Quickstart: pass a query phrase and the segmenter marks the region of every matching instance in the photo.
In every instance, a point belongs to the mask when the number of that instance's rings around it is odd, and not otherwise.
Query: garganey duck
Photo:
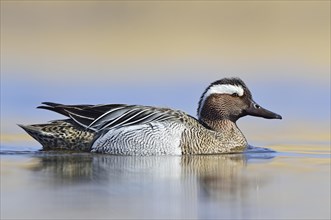
[[[148,106],[117,104],[89,105],[66,105],[48,102],[44,102],[39,108],[53,111],[68,117],[68,119],[56,120],[46,124],[26,125],[19,125],[43,146],[43,150],[63,150],[84,151],[123,155],[171,155],[194,154],[210,154],[244,152],[248,145],[247,141],[235,122],[243,116],[249,115],[271,119],[281,119],[281,116],[263,108],[254,101],[248,88],[240,78],[224,78],[210,84],[202,94],[197,111],[198,119],[191,116],[181,111],[167,108],[160,108]]]

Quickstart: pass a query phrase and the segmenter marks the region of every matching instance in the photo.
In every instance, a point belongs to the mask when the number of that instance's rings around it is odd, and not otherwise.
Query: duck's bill
[[[248,109],[246,109],[246,111],[247,115],[256,116],[256,117],[260,117],[268,119],[282,119],[282,116],[273,112],[270,111],[260,106],[254,102],[253,101]]]

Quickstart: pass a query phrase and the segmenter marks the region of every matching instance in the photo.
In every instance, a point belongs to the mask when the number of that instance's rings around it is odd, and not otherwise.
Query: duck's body
[[[167,108],[160,108],[145,106],[116,104],[104,105],[63,105],[49,102],[39,108],[51,110],[69,117],[71,119],[54,121],[47,124],[20,126],[43,145],[43,150],[56,150],[60,149],[86,151],[123,155],[171,155],[194,154],[207,154],[241,152],[247,147],[247,141],[235,123],[237,119],[248,114],[269,118],[281,118],[280,116],[261,108],[252,100],[251,95],[245,84],[240,79],[232,78],[217,81],[211,84],[203,94],[200,100],[198,111],[199,120],[181,111]]]

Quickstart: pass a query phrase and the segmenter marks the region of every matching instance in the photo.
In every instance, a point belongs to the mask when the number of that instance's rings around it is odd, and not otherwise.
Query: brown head
[[[251,93],[248,88],[242,80],[238,78],[225,78],[214,82],[209,85],[204,92],[201,97],[199,103],[198,111],[197,111],[199,120],[203,122],[225,120],[229,120],[235,123],[239,118],[248,115],[270,119],[282,119],[281,116],[268,110],[263,108],[254,101],[252,97]]]

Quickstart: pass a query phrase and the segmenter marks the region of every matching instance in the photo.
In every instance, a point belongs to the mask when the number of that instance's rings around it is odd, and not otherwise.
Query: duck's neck
[[[199,120],[207,127],[221,134],[222,134],[222,136],[229,140],[234,140],[232,141],[237,142],[243,144],[247,144],[246,138],[245,138],[243,134],[237,126],[236,123],[228,119],[210,120],[204,118]]]
[[[215,131],[222,132],[226,131],[227,130],[236,129],[240,130],[239,129],[236,124],[236,123],[228,119],[222,119],[214,120],[216,119],[211,120],[204,118],[198,119],[209,128]]]

